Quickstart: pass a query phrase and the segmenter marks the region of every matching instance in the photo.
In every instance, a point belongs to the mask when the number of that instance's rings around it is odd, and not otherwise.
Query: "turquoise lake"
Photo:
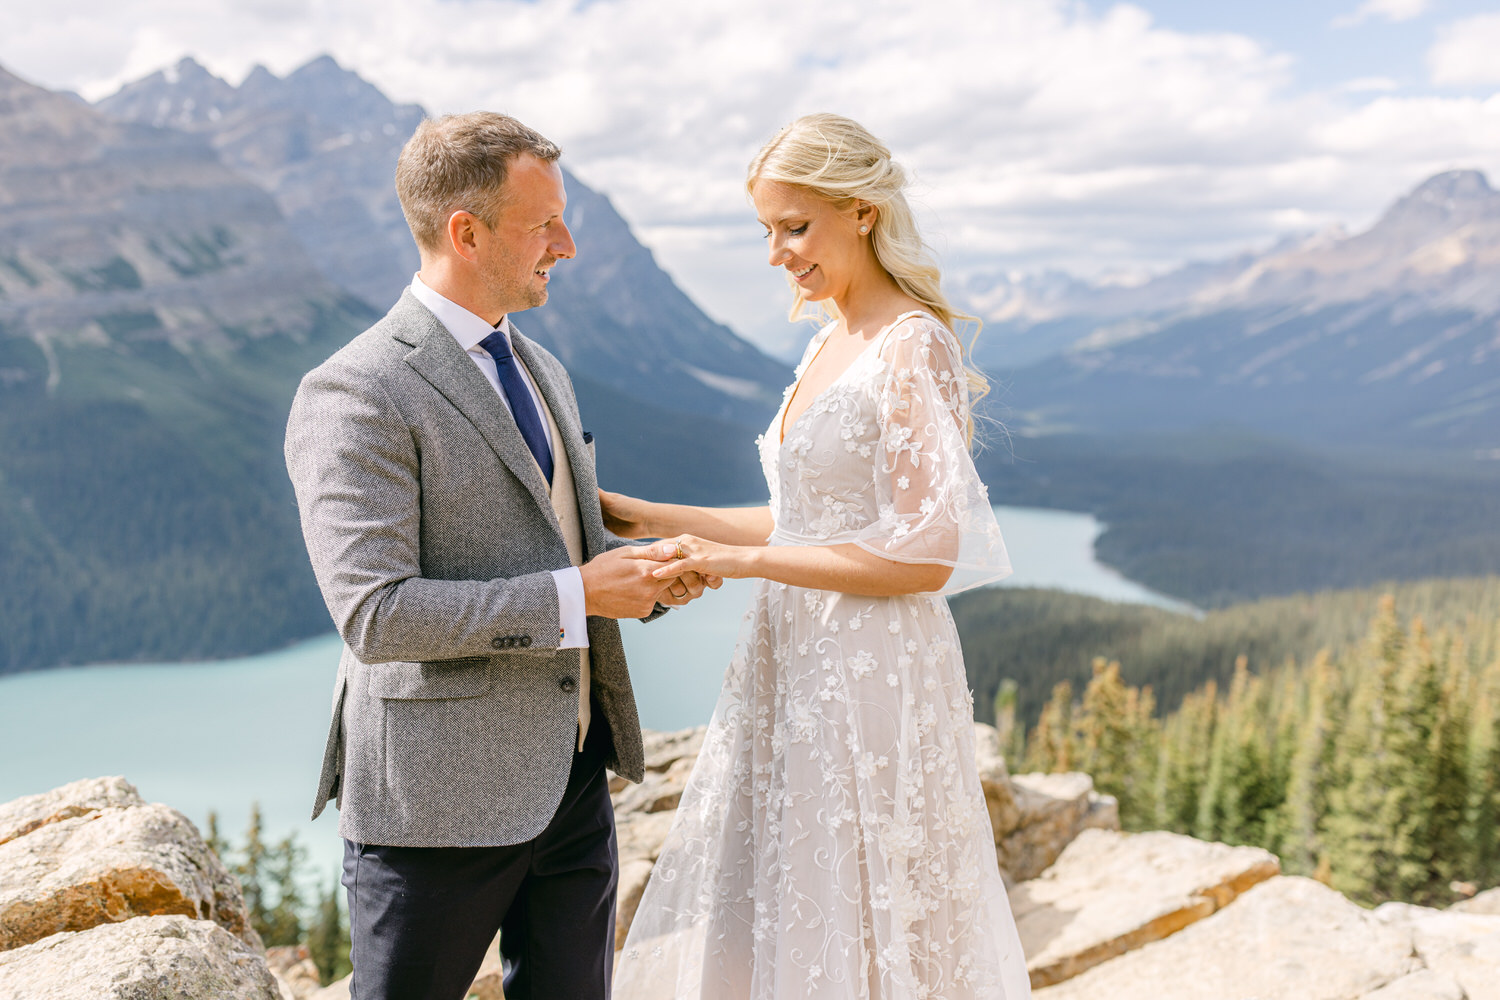
[[[39,671],[0,679],[0,801],[39,792],[82,777],[123,773],[148,800],[169,803],[202,826],[210,809],[218,812],[222,831],[238,841],[252,801],[259,802],[270,834],[278,838],[294,831],[318,870],[331,879],[341,848],[332,807],[316,822],[308,822],[341,642],[333,633],[275,652],[233,660],[171,664],[107,665]],[[643,725],[656,729],[679,729],[708,721],[753,583],[727,581],[722,589],[649,625],[631,621],[623,624]],[[996,513],[1016,572],[1001,585],[1059,588],[1119,601],[1149,603],[1185,612],[1193,609],[1150,591],[1094,560],[1093,544],[1103,526],[1089,515],[1031,508],[996,507]]]

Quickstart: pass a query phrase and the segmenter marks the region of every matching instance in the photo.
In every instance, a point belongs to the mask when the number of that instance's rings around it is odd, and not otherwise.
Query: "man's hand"
[[[718,589],[722,584],[722,577],[704,576],[694,571],[687,571],[676,577],[657,582],[668,584],[663,595],[657,600],[665,606],[682,606],[701,596],[706,589]],[[660,559],[660,555],[652,558]]]
[[[585,611],[587,615],[614,618],[643,618],[651,614],[658,602],[668,606],[682,606],[701,595],[706,586],[718,586],[722,581],[714,580],[706,581],[693,571],[666,579],[658,579],[651,574],[662,558],[655,546],[627,546],[604,552],[580,567],[585,597]]]

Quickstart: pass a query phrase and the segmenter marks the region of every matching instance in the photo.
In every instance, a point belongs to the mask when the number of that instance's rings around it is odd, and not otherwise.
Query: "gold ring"
[[[680,540],[676,542],[676,557],[679,561],[686,558],[681,541]]]

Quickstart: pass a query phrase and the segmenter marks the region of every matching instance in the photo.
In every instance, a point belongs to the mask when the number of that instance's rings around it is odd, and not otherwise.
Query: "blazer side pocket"
[[[494,682],[488,657],[468,657],[445,660],[421,662],[394,662],[372,665],[367,668],[371,671],[370,691],[376,697],[395,700],[424,700],[473,697],[486,693]]]

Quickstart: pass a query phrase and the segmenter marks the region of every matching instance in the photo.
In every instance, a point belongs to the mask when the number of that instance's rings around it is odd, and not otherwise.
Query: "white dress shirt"
[[[508,410],[510,406],[500,380],[494,360],[479,343],[497,330],[510,340],[511,334],[507,316],[495,328],[480,317],[433,290],[415,274],[411,287],[412,294],[435,315],[484,375]],[[558,648],[585,648],[589,645],[586,620],[584,591],[580,569],[572,566],[552,571],[558,595],[561,636]],[[533,378],[520,358],[516,356],[515,360],[539,413],[543,413],[545,405]],[[553,447],[560,447],[562,442],[553,442]]]

